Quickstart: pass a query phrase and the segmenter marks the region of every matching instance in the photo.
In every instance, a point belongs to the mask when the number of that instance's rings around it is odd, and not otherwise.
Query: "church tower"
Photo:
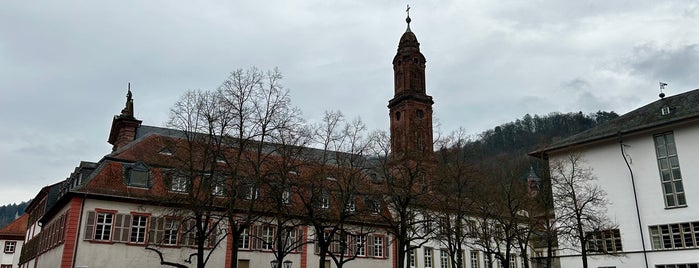
[[[410,21],[409,12],[406,21],[408,25],[406,31],[401,37],[396,55],[393,60],[394,78],[394,97],[388,102],[390,121],[391,147],[393,158],[399,158],[424,159],[433,157],[432,107],[433,102],[432,97],[426,94],[425,81],[425,56],[420,52],[419,43],[415,35],[410,28]]]

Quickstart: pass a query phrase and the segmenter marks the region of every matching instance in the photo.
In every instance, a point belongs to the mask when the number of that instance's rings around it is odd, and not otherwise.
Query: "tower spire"
[[[408,3],[406,10],[407,15],[406,19],[407,27],[406,32],[411,32],[410,25],[411,19],[409,15],[409,13],[410,7]]]
[[[130,89],[130,83],[129,81],[126,97],[126,102],[125,107],[121,112],[120,118],[121,117],[130,118],[134,118],[133,101],[132,97],[132,93]]]

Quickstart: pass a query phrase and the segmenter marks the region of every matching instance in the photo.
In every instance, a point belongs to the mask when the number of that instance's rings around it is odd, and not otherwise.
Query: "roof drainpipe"
[[[644,258],[646,268],[649,268],[648,263],[647,250],[646,250],[644,234],[643,228],[640,215],[640,209],[638,203],[637,191],[635,184],[634,174],[631,167],[626,155],[622,137],[622,134],[619,130],[618,134],[618,138],[620,147],[620,151],[629,171],[632,184],[633,193],[634,197],[634,201],[637,215],[637,220],[638,222],[641,241]]]

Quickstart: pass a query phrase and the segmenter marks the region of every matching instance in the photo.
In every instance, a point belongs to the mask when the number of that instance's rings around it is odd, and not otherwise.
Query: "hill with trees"
[[[0,207],[0,228],[2,228],[14,220],[15,220],[16,216],[21,216],[24,212],[27,206],[31,200],[29,201],[22,202],[18,204],[15,203],[1,206]]]

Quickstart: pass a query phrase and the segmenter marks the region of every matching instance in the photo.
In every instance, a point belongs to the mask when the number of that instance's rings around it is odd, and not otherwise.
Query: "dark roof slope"
[[[625,134],[668,125],[690,119],[699,117],[699,89],[695,89],[684,93],[664,98],[651,103],[632,111],[598,126],[569,137],[554,143],[543,149],[530,153],[531,156],[539,156],[548,152],[571,146],[583,144],[615,137],[620,133]],[[665,107],[669,108],[669,113],[664,115],[660,111]]]

